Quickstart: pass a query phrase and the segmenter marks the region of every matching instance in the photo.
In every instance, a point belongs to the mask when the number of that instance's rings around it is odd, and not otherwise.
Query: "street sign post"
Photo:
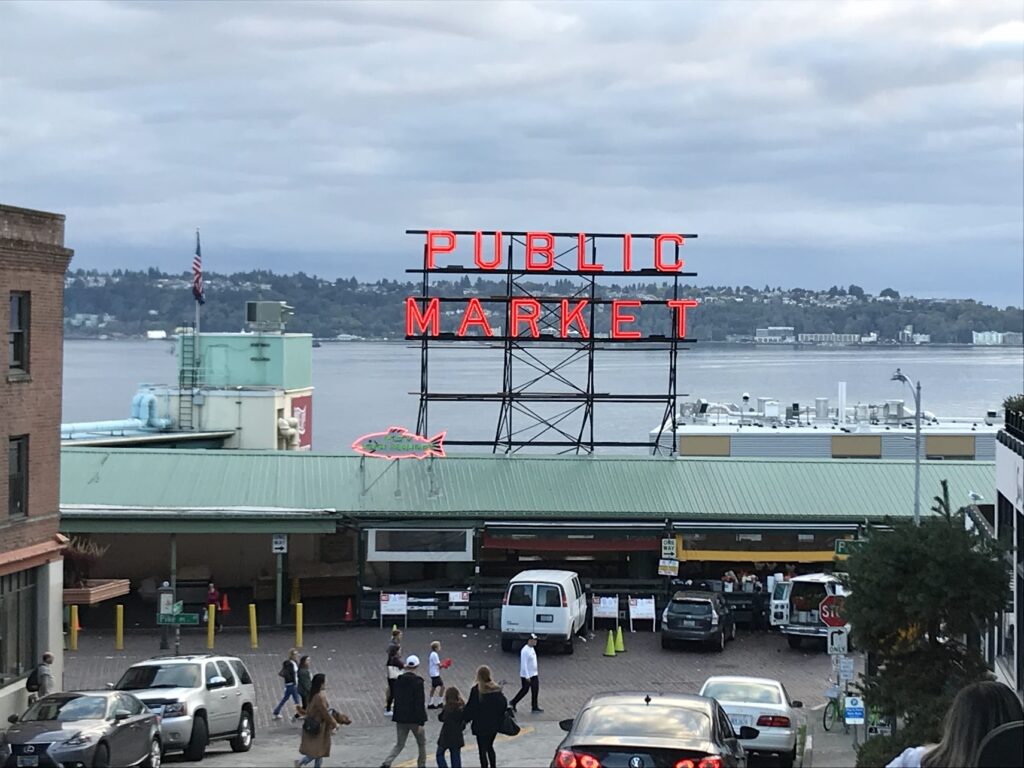
[[[851,725],[861,725],[865,723],[865,706],[863,698],[855,696],[847,696],[845,699],[845,723]]]
[[[855,539],[836,539],[834,545],[834,554],[837,556],[848,556],[863,546],[865,540]]]
[[[838,656],[838,679],[841,684],[852,682],[854,678],[854,660],[851,656]]]
[[[287,554],[288,550],[288,538],[287,534],[272,534],[272,554],[281,554],[279,555]]]
[[[183,611],[183,601],[178,601],[173,603],[170,613],[175,614],[181,614]]]
[[[845,598],[835,595],[829,595],[823,599],[819,605],[819,615],[822,622],[829,627],[845,627],[846,621],[840,616]]]
[[[675,537],[671,537],[669,538],[662,538],[661,543],[661,559],[669,560],[673,560],[677,559],[677,547]]]
[[[199,625],[199,613],[167,613],[165,614],[158,614],[157,621],[159,625]]]
[[[840,627],[831,627],[828,629],[827,642],[828,653],[834,655],[845,655],[848,651],[848,628],[844,626]]]

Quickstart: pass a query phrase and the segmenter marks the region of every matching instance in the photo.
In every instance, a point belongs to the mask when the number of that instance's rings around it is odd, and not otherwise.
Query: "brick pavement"
[[[782,637],[772,634],[742,634],[720,654],[700,649],[663,651],[656,632],[625,633],[626,654],[605,659],[602,637],[578,644],[574,656],[540,654],[542,716],[523,715],[540,725],[573,716],[588,696],[606,690],[635,690],[696,692],[705,678],[714,674],[735,674],[774,677],[783,681],[794,698],[802,699],[808,708],[822,704],[831,662],[822,649],[790,650]],[[360,627],[344,629],[312,629],[305,632],[303,652],[312,656],[314,670],[326,673],[331,704],[353,717],[352,734],[372,726],[383,745],[391,739],[391,731],[383,712],[384,666],[388,629]],[[452,657],[453,665],[443,677],[467,695],[477,664],[489,664],[510,697],[518,688],[518,654],[501,653],[497,632],[475,628],[434,628],[417,626],[407,629],[402,652],[419,654],[425,665],[431,639],[442,641],[442,657]],[[276,671],[295,637],[289,632],[261,632],[259,650],[250,649],[248,635],[228,630],[216,636],[216,651],[241,656],[252,671],[257,692],[257,742],[298,740],[296,727],[271,721],[271,711],[282,691]],[[113,634],[88,631],[80,635],[79,652],[66,654],[65,688],[101,687],[107,682],[116,680],[128,665],[158,653],[158,635],[147,633],[127,635],[125,652],[113,651]],[[182,652],[206,652],[205,635],[193,630],[182,634]],[[542,748],[548,760],[557,739]]]

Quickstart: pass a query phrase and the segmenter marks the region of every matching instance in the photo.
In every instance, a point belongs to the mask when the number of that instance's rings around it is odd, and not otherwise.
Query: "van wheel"
[[[788,635],[787,640],[789,647],[793,649],[798,649],[801,645],[802,638],[797,635]]]
[[[503,652],[509,652],[513,651],[513,641],[511,638],[501,637],[501,648]]]

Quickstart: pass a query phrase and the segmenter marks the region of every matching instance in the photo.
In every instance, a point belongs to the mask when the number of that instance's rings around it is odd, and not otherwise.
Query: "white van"
[[[828,628],[821,619],[819,609],[821,602],[828,596],[844,597],[848,595],[841,582],[837,577],[830,574],[818,573],[794,577],[787,581],[776,582],[771,599],[770,614],[770,622],[772,626],[777,626],[786,637],[791,648],[799,648],[804,637],[825,638],[828,633]]]
[[[566,653],[573,653],[575,635],[585,627],[587,607],[586,598],[577,573],[563,570],[527,570],[516,575],[510,582],[502,602],[501,619],[501,646],[503,651],[513,651],[532,634],[538,635],[538,644],[559,644]]]

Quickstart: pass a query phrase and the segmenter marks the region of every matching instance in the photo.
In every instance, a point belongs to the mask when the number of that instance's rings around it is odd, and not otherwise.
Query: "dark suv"
[[[731,610],[720,593],[703,591],[681,591],[676,593],[663,612],[661,622],[662,635],[661,642],[663,648],[670,648],[676,641],[688,641],[710,643],[717,651],[723,651],[727,640],[735,639],[736,631],[735,620]]]

